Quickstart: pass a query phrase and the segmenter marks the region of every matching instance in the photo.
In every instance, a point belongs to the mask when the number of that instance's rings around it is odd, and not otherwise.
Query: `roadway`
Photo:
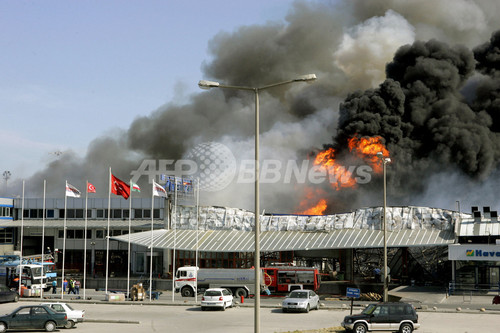
[[[104,302],[104,292],[88,290],[86,292],[87,300],[77,299],[78,295],[64,295],[64,301],[71,303],[74,308],[86,310],[86,322],[77,325],[78,332],[106,332],[117,329],[120,333],[137,332],[158,332],[163,331],[221,333],[219,332],[244,333],[253,332],[253,299],[245,299],[243,304],[239,304],[225,311],[210,311],[202,312],[199,306],[200,296],[197,304],[194,298],[183,298],[177,293],[173,299],[170,291],[163,292],[158,300],[138,302]],[[439,292],[431,291],[425,292],[402,288],[391,292],[400,296],[403,300],[410,301],[417,306],[421,327],[418,331],[428,333],[492,332],[497,331],[500,318],[500,305],[491,305],[492,295],[466,297],[462,296],[447,296]],[[280,309],[281,297],[261,297],[261,333],[270,333],[317,329],[338,326],[345,315],[350,314],[349,301],[331,298],[323,299],[321,309],[307,314],[283,314]],[[2,305],[2,312],[6,313],[20,305],[41,302],[39,298],[22,299],[19,303],[9,303]],[[359,312],[367,302],[356,302],[353,313]],[[59,293],[54,300],[61,298]]]

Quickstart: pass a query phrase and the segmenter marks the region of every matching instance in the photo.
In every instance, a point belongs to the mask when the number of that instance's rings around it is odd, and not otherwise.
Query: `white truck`
[[[175,277],[175,291],[180,292],[183,297],[193,297],[197,291],[202,292],[209,288],[225,288],[231,291],[235,297],[247,297],[255,293],[255,269],[249,269],[202,269],[192,266],[178,267]],[[265,287],[264,276],[261,272],[260,279],[261,292]]]

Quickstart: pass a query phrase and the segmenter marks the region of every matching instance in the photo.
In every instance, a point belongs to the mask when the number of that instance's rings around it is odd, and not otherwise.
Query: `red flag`
[[[96,189],[93,184],[89,183],[87,183],[87,192],[90,193],[96,193]]]
[[[124,182],[113,175],[111,175],[111,193],[123,196],[127,200],[130,195],[130,186],[128,185]]]

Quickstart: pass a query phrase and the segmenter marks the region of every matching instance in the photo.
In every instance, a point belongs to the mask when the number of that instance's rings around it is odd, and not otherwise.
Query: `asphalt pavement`
[[[419,311],[485,313],[500,314],[500,304],[492,304],[493,297],[498,293],[473,294],[469,293],[448,295],[445,289],[436,287],[402,286],[389,291],[389,295],[402,301],[412,303]],[[106,291],[87,289],[84,297],[82,289],[79,295],[65,294],[61,297],[61,293],[56,294],[46,293],[43,296],[44,301],[51,300],[72,303],[126,304],[134,304],[178,306],[195,306],[201,303],[201,294],[196,297],[183,297],[178,293],[172,295],[172,290],[159,291],[157,300],[153,296],[150,302],[148,294],[143,301],[106,301]],[[350,308],[351,304],[350,299],[336,295],[321,295],[321,309],[343,309]],[[283,296],[261,296],[261,308],[280,308]],[[254,298],[236,299],[236,304],[242,307],[254,307]],[[355,300],[353,302],[353,309],[360,309],[372,302]],[[41,297],[23,297],[22,301],[30,301],[39,302]],[[116,294],[109,291],[110,295]]]

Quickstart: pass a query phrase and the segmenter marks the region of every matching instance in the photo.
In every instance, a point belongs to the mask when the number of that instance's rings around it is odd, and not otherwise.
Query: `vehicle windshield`
[[[375,304],[371,304],[369,305],[365,308],[366,309],[362,311],[362,314],[368,315],[373,314],[371,313],[375,310],[376,306]]]
[[[205,292],[205,296],[221,296],[221,292],[219,291],[209,291],[211,290]]]
[[[303,291],[294,291],[290,293],[289,298],[300,298],[304,299],[308,298],[308,293]]]
[[[40,267],[33,267],[31,268],[32,274],[33,277],[41,276],[42,274],[42,268]]]

